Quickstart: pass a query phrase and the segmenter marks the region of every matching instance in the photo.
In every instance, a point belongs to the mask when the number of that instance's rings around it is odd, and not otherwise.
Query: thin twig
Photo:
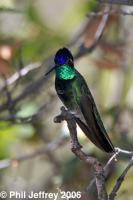
[[[120,154],[121,152],[121,154],[125,154],[133,156],[133,151],[130,151],[126,150],[116,147],[115,150],[117,152]]]
[[[121,186],[123,182],[125,177],[127,174],[129,170],[133,165],[133,159],[131,159],[128,165],[117,180],[115,186],[114,186],[112,191],[111,192],[109,196],[109,200],[114,200],[117,194],[117,193]]]
[[[40,62],[35,62],[37,63],[32,63],[26,66],[17,72],[13,74],[10,78],[8,78],[6,82],[7,82],[7,86],[8,86],[12,84],[18,79],[19,79],[20,75],[22,77],[28,74],[29,72],[42,66],[42,63]],[[5,84],[3,84],[5,83],[1,84],[0,88],[0,92],[1,91],[5,89]]]

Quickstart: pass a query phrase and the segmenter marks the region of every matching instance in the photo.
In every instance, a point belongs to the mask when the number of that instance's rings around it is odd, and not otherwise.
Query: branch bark
[[[85,162],[87,164],[91,165],[91,168],[92,166],[94,170],[96,183],[98,195],[98,199],[101,200],[107,200],[108,198],[107,192],[105,186],[104,170],[102,164],[94,157],[92,157],[84,153],[81,149],[82,148],[78,141],[77,136],[76,122],[75,119],[74,115],[72,114],[67,110],[63,107],[61,109],[61,114],[56,117],[55,117],[54,121],[57,123],[60,123],[65,120],[67,123],[68,128],[70,133],[71,138],[71,142],[72,146],[71,149],[74,154],[81,160]]]

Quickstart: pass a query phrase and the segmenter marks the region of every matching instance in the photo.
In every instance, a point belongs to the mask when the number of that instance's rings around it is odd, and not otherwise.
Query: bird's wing
[[[112,143],[107,134],[101,119],[96,107],[96,106],[92,97],[93,96],[87,95],[83,95],[80,97],[80,101],[78,103],[81,110],[83,116],[85,120],[85,122],[79,117],[76,118],[76,121],[87,137],[98,147],[103,150],[107,152],[113,152],[114,150],[113,144]]]

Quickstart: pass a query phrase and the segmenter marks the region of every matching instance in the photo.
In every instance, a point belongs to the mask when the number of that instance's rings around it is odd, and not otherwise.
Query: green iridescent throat
[[[66,80],[73,79],[75,75],[75,68],[73,67],[72,69],[71,67],[67,65],[62,65],[64,66],[60,66],[55,69],[56,72],[56,76],[60,79]]]

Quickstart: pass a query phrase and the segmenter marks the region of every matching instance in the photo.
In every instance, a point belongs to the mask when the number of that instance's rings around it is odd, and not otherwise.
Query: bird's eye
[[[73,60],[71,59],[68,60],[68,66],[69,64],[72,68],[74,65]]]

